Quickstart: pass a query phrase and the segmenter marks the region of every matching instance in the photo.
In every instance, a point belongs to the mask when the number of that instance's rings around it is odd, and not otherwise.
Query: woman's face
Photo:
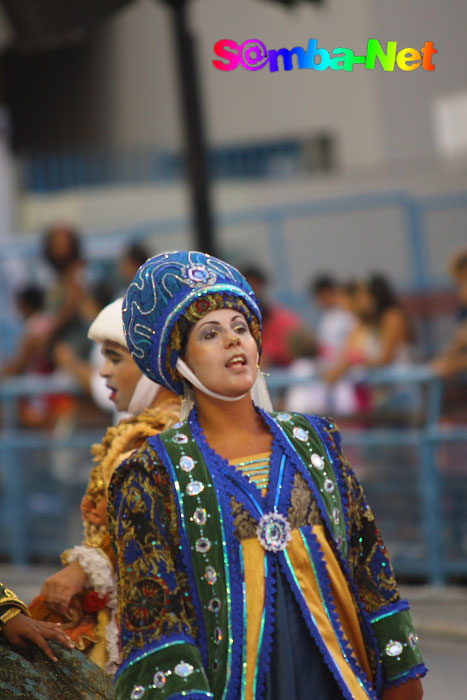
[[[109,340],[103,342],[102,351],[105,361],[99,375],[106,379],[106,386],[111,390],[110,399],[119,411],[125,411],[127,410],[137,384],[142,375],[138,367],[129,353],[128,349],[124,348],[119,344]]]
[[[230,309],[219,309],[208,313],[193,326],[188,339],[185,361],[205,387],[216,393],[227,396],[240,396],[250,391],[256,379],[257,371],[258,349],[245,318],[241,312]]]

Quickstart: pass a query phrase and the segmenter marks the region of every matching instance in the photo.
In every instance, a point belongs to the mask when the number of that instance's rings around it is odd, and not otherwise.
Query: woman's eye
[[[211,331],[206,332],[203,337],[203,339],[211,339],[215,337],[216,336],[216,332],[215,330],[211,330]]]
[[[245,326],[241,325],[242,326],[238,326],[234,329],[235,331],[236,332],[242,334],[246,332],[247,330],[247,328]]]

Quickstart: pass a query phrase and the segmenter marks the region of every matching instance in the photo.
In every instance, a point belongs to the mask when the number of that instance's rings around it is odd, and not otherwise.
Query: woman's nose
[[[225,339],[226,346],[239,344],[240,340],[240,338],[232,333],[233,332],[230,332],[226,334]]]

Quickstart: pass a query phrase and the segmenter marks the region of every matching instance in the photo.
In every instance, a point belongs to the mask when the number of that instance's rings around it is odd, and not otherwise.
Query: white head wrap
[[[128,350],[123,328],[122,309],[123,297],[117,299],[102,309],[91,325],[88,331],[88,337],[95,342],[101,344],[106,341],[110,341],[114,342]],[[129,404],[127,411],[130,415],[137,416],[145,409],[151,406],[161,386],[153,381],[141,372],[141,377],[136,386]]]

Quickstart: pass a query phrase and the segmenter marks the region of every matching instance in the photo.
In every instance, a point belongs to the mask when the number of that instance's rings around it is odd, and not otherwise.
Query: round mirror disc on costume
[[[287,422],[292,419],[290,418],[292,417],[291,414],[287,413],[279,413],[277,416],[277,420],[281,422]]]
[[[188,442],[188,438],[185,434],[181,433],[176,433],[172,438],[172,442],[173,442],[180,445],[182,444],[186,444]]]
[[[202,526],[206,524],[207,520],[207,512],[205,508],[199,507],[194,511],[193,516],[193,520],[197,525]]]
[[[182,661],[176,665],[174,669],[175,674],[183,678],[187,678],[193,673],[194,669],[193,665],[186,662]]]
[[[333,481],[330,479],[326,479],[324,482],[324,488],[327,493],[331,493],[333,492],[335,487]]]
[[[188,473],[192,471],[195,467],[195,461],[189,456],[186,455],[182,456],[179,462],[179,465],[182,470]]]
[[[216,627],[214,631],[214,640],[215,644],[219,645],[222,641],[223,637],[223,633],[221,628],[220,627]]]
[[[207,566],[205,569],[204,577],[206,581],[207,581],[209,585],[214,585],[217,581],[217,573],[215,569],[211,566]]]
[[[146,692],[145,687],[138,685],[140,686],[134,686],[134,687],[130,695],[131,700],[140,700],[144,697],[145,693]]]
[[[209,601],[208,608],[208,610],[213,613],[218,613],[221,608],[221,602],[219,598],[214,598]]]
[[[400,655],[403,651],[403,647],[402,643],[398,641],[390,640],[387,644],[385,648],[385,652],[387,656],[392,657],[396,657]]]
[[[338,508],[334,508],[333,511],[333,520],[336,525],[338,525],[340,522],[340,512]]]
[[[187,485],[186,490],[186,494],[190,496],[194,496],[200,494],[204,489],[204,485],[202,482],[198,481],[192,481]]]
[[[157,688],[161,688],[165,686],[167,679],[165,673],[161,671],[159,671],[154,674],[153,679],[153,685]]]
[[[296,426],[295,428],[294,426],[293,433],[294,437],[295,437],[301,441],[306,442],[308,441],[309,435],[308,431],[302,428]]]
[[[324,461],[322,457],[316,453],[313,453],[311,457],[311,465],[320,470],[324,469]]]
[[[196,551],[200,553],[204,553],[208,552],[211,548],[211,542],[208,538],[202,537],[201,537],[196,540],[195,547]]]

